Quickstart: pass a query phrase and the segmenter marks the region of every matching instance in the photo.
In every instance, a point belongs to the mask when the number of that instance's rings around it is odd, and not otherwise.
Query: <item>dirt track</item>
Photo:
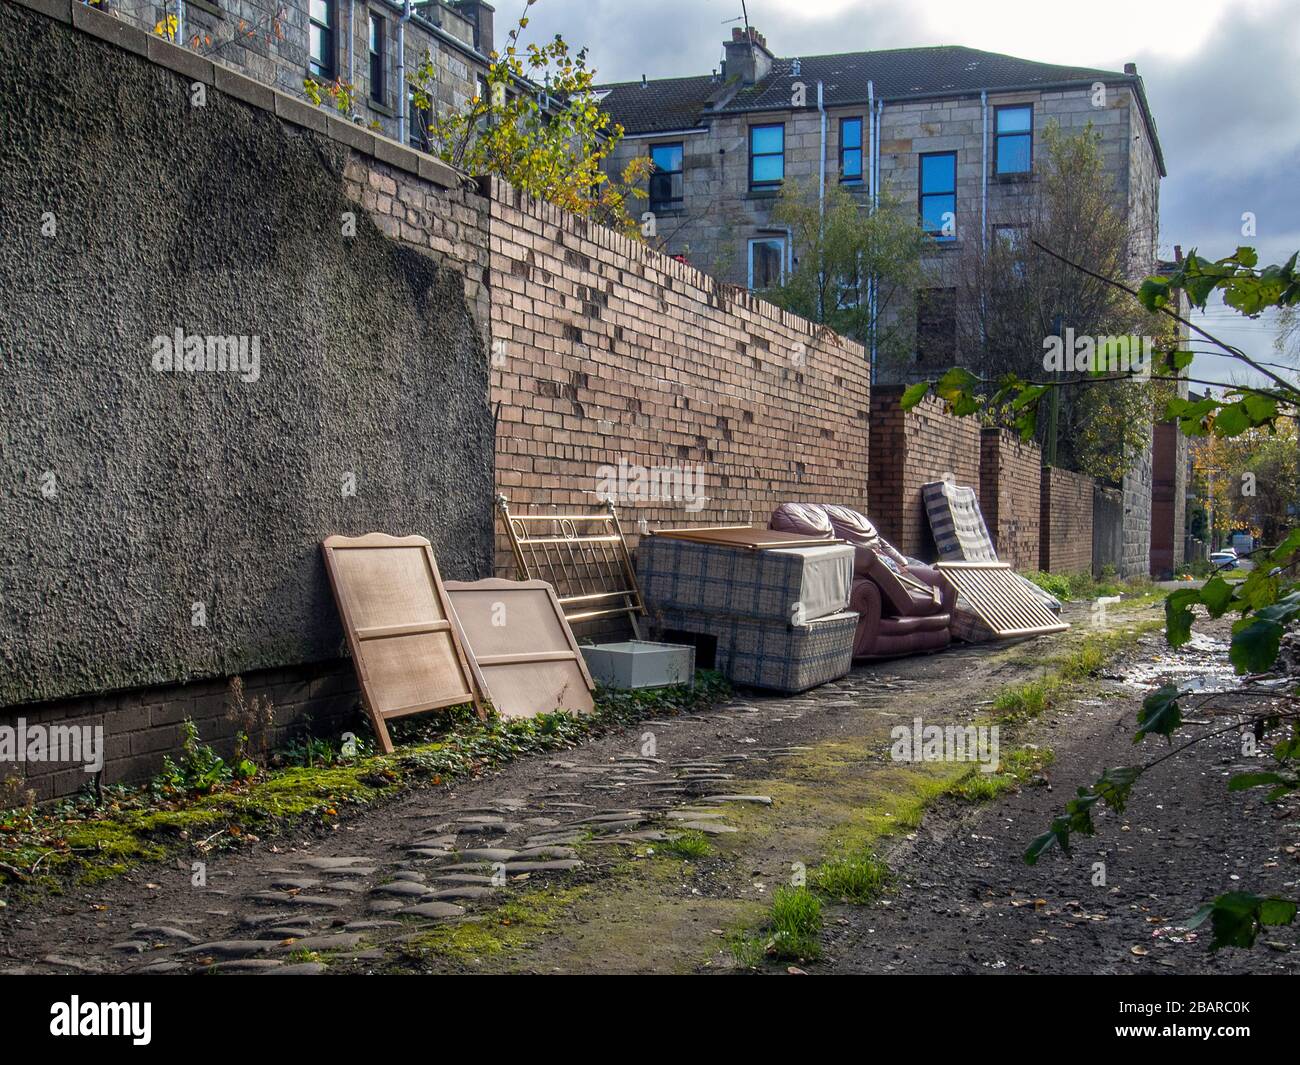
[[[1074,787],[1105,765],[1132,761],[1131,720],[1141,695],[1107,681],[1083,703],[1053,711],[1014,740],[1054,747],[1053,788],[1031,787],[982,808],[940,799],[910,839],[893,831],[907,804],[942,786],[953,767],[900,767],[888,759],[890,727],[918,715],[939,724],[976,720],[998,688],[1037,675],[1044,658],[1086,634],[1086,614],[1066,635],[995,651],[970,648],[855,670],[846,680],[791,699],[744,695],[708,713],[648,723],[555,758],[530,758],[458,789],[430,788],[352,818],[330,834],[278,839],[208,860],[206,888],[192,886],[188,859],[0,913],[0,970],[155,972],[690,972],[734,969],[723,934],[761,921],[772,893],[797,867],[847,847],[872,845],[889,856],[899,880],[891,896],[871,907],[828,906],[823,960],[803,966],[809,972],[1295,971],[1297,955],[1268,949],[1209,957],[1203,942],[1173,943],[1164,929],[1218,891],[1236,887],[1293,892],[1300,867],[1281,845],[1296,843],[1297,820],[1265,816],[1265,833],[1246,823],[1259,797],[1223,791],[1234,749],[1208,751],[1168,797],[1142,786],[1124,823],[1108,817],[1096,839],[1082,841],[1072,862],[1053,855],[1031,871],[1018,861],[1026,841],[1043,830]],[[712,854],[687,861],[664,853],[664,842],[686,824],[709,833]],[[1149,668],[1163,648],[1152,635],[1128,653]],[[1106,862],[1107,887],[1091,887],[1092,862]],[[1193,828],[1178,828],[1176,815],[1197,810]]]

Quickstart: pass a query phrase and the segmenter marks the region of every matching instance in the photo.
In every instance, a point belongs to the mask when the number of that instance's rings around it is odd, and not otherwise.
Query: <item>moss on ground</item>
[[[146,863],[157,862],[189,849],[203,853],[296,828],[332,825],[347,811],[390,799],[414,787],[445,784],[476,776],[527,755],[568,749],[596,735],[648,718],[702,710],[730,696],[730,686],[716,673],[701,670],[694,686],[630,692],[600,690],[595,715],[545,714],[526,719],[480,721],[465,709],[454,710],[404,734],[413,742],[390,754],[264,771],[251,781],[224,785],[203,795],[156,787],[109,789],[105,804],[86,796],[31,810],[0,811],[0,886],[12,899],[36,895],[71,884],[98,884]]]

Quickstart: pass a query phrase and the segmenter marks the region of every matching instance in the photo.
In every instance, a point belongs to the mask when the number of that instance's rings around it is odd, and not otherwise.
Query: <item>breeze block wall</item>
[[[936,555],[922,498],[921,485],[951,477],[956,484],[980,490],[981,432],[977,419],[956,417],[946,412],[941,400],[929,396],[909,413],[901,409],[902,387],[874,388],[871,398],[871,460],[868,515],[881,533],[905,554],[931,561]]]
[[[493,407],[497,411],[496,466],[498,485],[514,513],[599,507],[603,476],[624,464],[628,492],[615,498],[621,523],[633,546],[639,530],[717,524],[766,524],[773,507],[785,501],[835,502],[861,509],[866,502],[870,401],[869,367],[863,347],[608,229],[541,202],[494,178],[481,186],[491,203],[490,266]],[[639,470],[675,468],[700,480],[692,499],[646,498],[630,478]],[[497,566],[502,576],[516,575],[504,530],[498,527]]]
[[[981,509],[1000,560],[1010,564],[1017,570],[1036,570],[1040,568],[1040,510],[1041,450],[1035,443],[1022,441],[1018,434],[997,428],[985,428],[981,434],[980,497]]]
[[[1055,467],[1043,467],[1041,471],[1041,534],[1040,569],[1053,573],[1082,573],[1091,570],[1093,559],[1093,528],[1094,480],[1084,475]]]

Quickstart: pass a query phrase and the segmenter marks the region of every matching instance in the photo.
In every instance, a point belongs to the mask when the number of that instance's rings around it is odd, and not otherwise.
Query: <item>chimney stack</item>
[[[1126,75],[1137,76],[1137,68],[1136,63],[1129,62],[1124,64],[1124,72]]]
[[[765,38],[752,27],[741,28],[733,27],[731,40],[724,42],[725,59],[724,74],[729,79],[738,77],[744,86],[752,85],[764,79],[771,72],[774,56],[768,48]]]

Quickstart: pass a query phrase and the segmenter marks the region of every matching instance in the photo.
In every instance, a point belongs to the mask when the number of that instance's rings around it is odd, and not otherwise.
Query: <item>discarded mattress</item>
[[[941,562],[1000,562],[973,489],[942,481],[923,484],[922,492],[927,516]],[[981,642],[982,628],[969,615],[969,604],[959,597],[954,625],[954,635],[969,642]],[[1013,574],[1014,580],[1020,583],[1049,610],[1058,615],[1062,609],[1060,601],[1037,585],[1018,574]]]
[[[978,503],[975,491],[971,488],[941,481],[924,484],[922,488],[924,504],[940,561],[999,562],[998,557]]]
[[[964,606],[994,637],[1002,639],[1062,631],[1070,627],[1047,608],[1038,597],[1032,594],[1021,579],[1004,563],[941,562],[936,566],[941,575],[956,588],[958,595],[958,614],[962,614]],[[974,634],[980,635],[977,625]]]
[[[801,692],[847,675],[851,668],[858,613],[849,611],[835,613],[801,624],[790,624],[788,620],[766,620],[688,610],[663,608],[652,611],[652,618],[660,633],[677,633],[716,638],[714,666],[733,683],[788,693]]]
[[[652,615],[662,609],[697,611],[785,623],[813,621],[846,610],[853,585],[854,547],[841,544],[747,550],[740,547],[691,541],[658,534],[643,538],[637,550],[637,574],[642,593]]]

